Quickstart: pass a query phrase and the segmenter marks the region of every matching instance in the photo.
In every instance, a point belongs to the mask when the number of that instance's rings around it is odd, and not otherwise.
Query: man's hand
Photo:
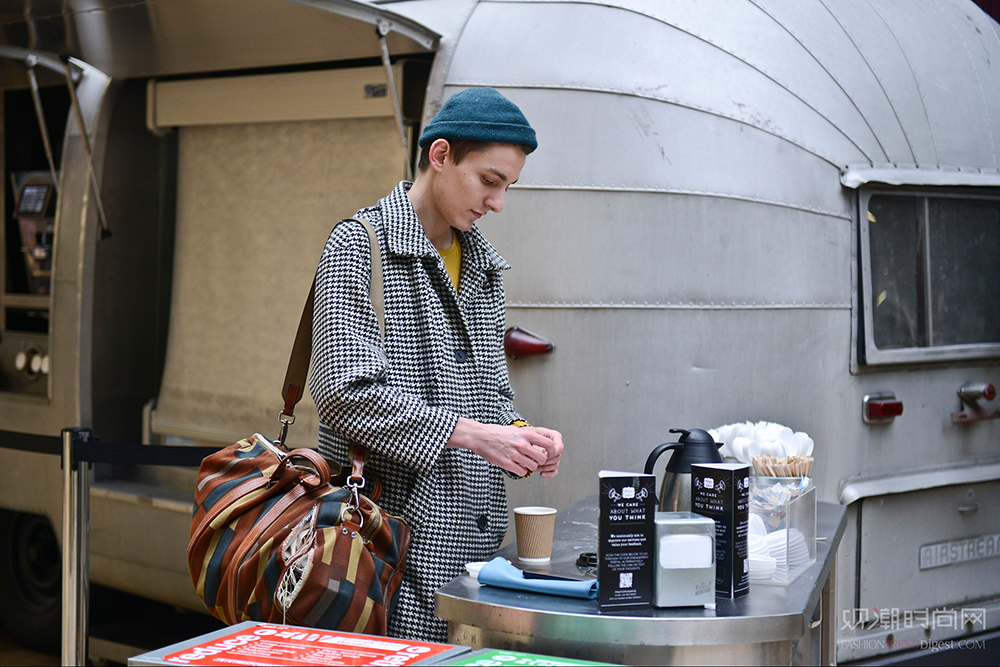
[[[560,432],[550,429],[539,427],[525,427],[518,429],[521,431],[531,431],[548,440],[551,446],[545,448],[547,458],[545,462],[536,469],[543,478],[550,478],[555,477],[558,473],[560,458],[564,447],[561,434]]]
[[[517,475],[524,476],[530,471],[538,470],[543,478],[550,478],[556,476],[563,447],[561,434],[554,430],[536,427],[520,427],[483,424],[466,418],[459,418],[448,444],[448,448],[465,448],[481,456],[488,461]]]

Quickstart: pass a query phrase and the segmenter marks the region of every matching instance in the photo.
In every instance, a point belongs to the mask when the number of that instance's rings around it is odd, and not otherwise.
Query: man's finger
[[[545,454],[546,458],[559,453],[555,441],[544,434],[532,429],[531,431],[525,434],[526,438],[531,445]]]

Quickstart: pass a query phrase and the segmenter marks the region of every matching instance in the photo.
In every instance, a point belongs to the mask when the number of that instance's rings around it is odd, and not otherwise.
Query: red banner
[[[205,641],[164,656],[165,663],[185,665],[378,665],[400,666],[413,664],[455,648],[455,646],[340,632],[308,629],[279,625],[259,624],[215,639]]]

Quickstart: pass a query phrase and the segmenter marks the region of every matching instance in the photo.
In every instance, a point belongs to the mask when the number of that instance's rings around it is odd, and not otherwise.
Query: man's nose
[[[505,194],[505,190],[501,190],[497,193],[493,193],[488,196],[485,202],[491,211],[498,213],[502,211],[504,203]]]

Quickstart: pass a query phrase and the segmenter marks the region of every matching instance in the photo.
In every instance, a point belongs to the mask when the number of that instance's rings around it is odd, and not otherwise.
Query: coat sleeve
[[[388,363],[380,337],[378,321],[369,296],[371,262],[368,236],[359,224],[345,223],[335,227],[324,249],[317,272],[314,312],[312,370],[309,385],[321,421],[348,440],[362,444],[385,458],[419,471],[430,470],[441,454],[457,422],[458,414],[428,405],[422,398],[408,394],[387,383]]]

